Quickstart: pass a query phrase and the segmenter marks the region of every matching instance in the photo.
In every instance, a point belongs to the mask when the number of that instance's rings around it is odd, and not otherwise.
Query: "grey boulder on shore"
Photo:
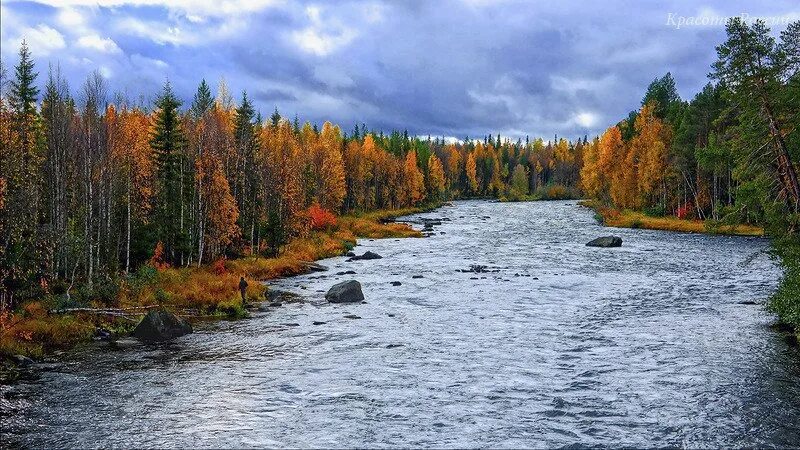
[[[332,303],[352,303],[364,301],[364,296],[359,282],[355,280],[349,280],[335,285],[331,287],[325,296],[326,300]]]
[[[586,246],[595,247],[604,247],[608,248],[613,247],[622,247],[622,238],[617,236],[603,236],[595,239],[587,243]]]
[[[134,330],[132,335],[140,340],[148,342],[156,342],[169,340],[193,332],[191,324],[185,320],[163,309],[150,310]]]

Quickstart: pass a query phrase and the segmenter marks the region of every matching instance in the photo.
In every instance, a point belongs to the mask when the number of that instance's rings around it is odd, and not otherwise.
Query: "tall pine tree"
[[[36,105],[39,90],[35,84],[37,75],[27,44],[23,41],[19,53],[19,61],[15,68],[15,77],[11,80],[8,100],[10,108],[3,112],[4,128],[9,132],[3,139],[2,157],[0,161],[0,178],[3,188],[3,207],[0,211],[0,278],[2,282],[0,289],[0,303],[14,306],[16,290],[18,298],[36,294],[27,288],[35,289],[35,278],[42,275],[38,263],[40,255],[36,244],[41,238],[38,228],[40,208],[39,199],[42,157],[44,143],[40,128],[40,120]]]
[[[178,109],[181,103],[174,94],[168,81],[156,102],[157,109],[150,144],[154,152],[157,177],[157,192],[155,206],[155,219],[154,224],[159,240],[163,243],[165,257],[174,264],[180,264],[188,249],[185,218],[183,212],[184,198],[191,183],[186,183],[187,174],[182,170],[186,140],[181,127],[181,122]]]
[[[204,78],[198,87],[191,106],[191,112],[195,119],[200,119],[207,111],[213,107],[214,103],[214,98],[208,85]]]

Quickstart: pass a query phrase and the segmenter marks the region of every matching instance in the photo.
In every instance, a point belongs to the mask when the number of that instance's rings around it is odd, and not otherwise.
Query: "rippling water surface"
[[[637,230],[602,229],[590,213],[573,202],[501,203],[461,201],[420,217],[451,219],[436,227],[434,236],[422,239],[360,240],[357,252],[372,250],[384,256],[379,260],[348,262],[343,257],[322,261],[330,271],[277,281],[273,287],[299,293],[304,300],[255,314],[251,320],[210,324],[170,344],[112,351],[95,346],[68,354],[37,381],[4,388],[2,439],[5,444],[44,447],[240,447],[423,446],[446,447],[530,447],[580,445],[723,447],[800,445],[800,355],[768,327],[771,320],[760,305],[774,288],[780,272],[764,253],[766,240]],[[353,278],[362,282],[367,304],[333,305],[324,302],[324,292],[335,282]],[[624,238],[622,249],[585,248],[587,240],[612,232]],[[460,272],[475,264],[488,266],[489,273]],[[356,275],[335,275],[352,269]]]

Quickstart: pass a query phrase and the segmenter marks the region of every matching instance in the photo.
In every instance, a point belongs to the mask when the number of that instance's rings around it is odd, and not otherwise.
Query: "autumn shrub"
[[[676,216],[680,219],[690,219],[694,218],[694,206],[690,203],[681,206],[677,208],[676,212]]]
[[[165,262],[164,248],[163,244],[160,240],[156,245],[152,256],[148,262],[149,265],[160,271],[168,269],[170,266],[168,262]]]
[[[211,269],[215,274],[219,275],[223,275],[228,272],[225,264],[226,260],[224,257],[222,257],[215,260],[212,264]]]
[[[337,222],[336,217],[332,212],[322,207],[319,204],[315,203],[308,208],[307,212],[310,230],[319,231],[331,229],[336,226]]]

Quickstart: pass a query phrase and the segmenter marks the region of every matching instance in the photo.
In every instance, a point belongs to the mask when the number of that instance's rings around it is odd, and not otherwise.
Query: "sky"
[[[683,99],[691,99],[708,81],[707,75],[716,55],[714,47],[724,40],[724,19],[732,16],[765,17],[777,35],[789,20],[800,20],[800,1],[636,1],[394,0],[336,1],[228,0],[0,0],[0,57],[8,71],[16,62],[20,41],[27,40],[39,70],[38,85],[44,86],[49,64],[58,65],[76,97],[85,78],[95,69],[108,81],[109,91],[150,103],[168,79],[186,107],[203,77],[214,89],[222,78],[238,102],[244,89],[265,117],[277,107],[284,116],[320,124],[328,119],[348,131],[358,122],[376,130],[407,129],[411,134],[465,138],[499,133],[513,138],[594,136],[638,107],[649,82],[671,71]]]

